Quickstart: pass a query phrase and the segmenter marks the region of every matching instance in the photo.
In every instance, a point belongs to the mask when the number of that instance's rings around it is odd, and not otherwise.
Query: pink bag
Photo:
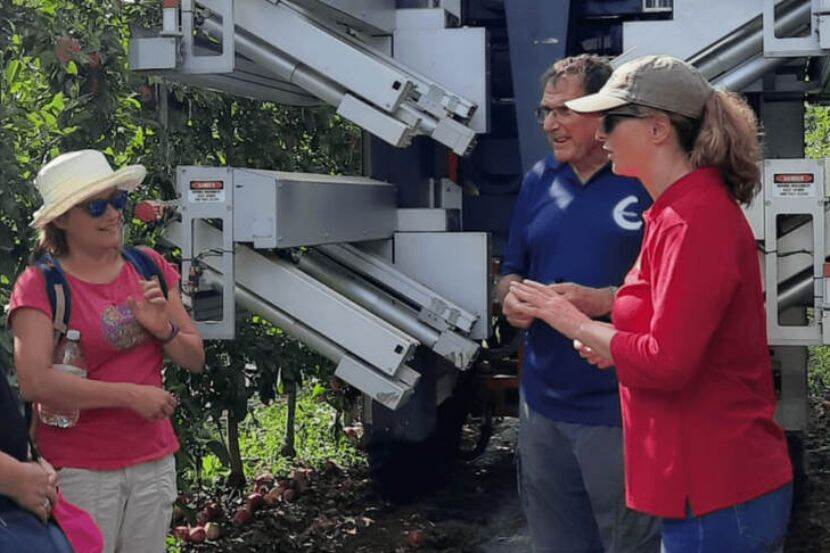
[[[85,511],[70,503],[58,492],[57,502],[52,507],[51,516],[62,530],[76,553],[102,553],[104,545],[103,535],[91,516]]]

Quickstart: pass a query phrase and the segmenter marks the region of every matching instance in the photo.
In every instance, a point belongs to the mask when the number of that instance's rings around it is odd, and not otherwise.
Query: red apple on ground
[[[221,534],[221,530],[218,524],[210,522],[205,526],[205,530],[207,539],[212,541],[218,539]]]
[[[255,511],[261,507],[263,503],[263,495],[259,493],[253,493],[248,496],[247,504],[252,512]]]
[[[195,543],[203,543],[206,538],[206,531],[204,527],[200,526],[196,526],[191,529],[189,536],[190,542]]]
[[[174,528],[173,533],[174,537],[183,541],[189,541],[190,535],[190,529],[186,526],[179,526]]]
[[[284,489],[280,487],[276,487],[271,490],[263,496],[263,500],[266,505],[271,506],[275,506],[278,502],[284,491]]]
[[[238,525],[243,525],[249,523],[253,516],[252,512],[246,505],[237,510],[233,518],[233,522]]]

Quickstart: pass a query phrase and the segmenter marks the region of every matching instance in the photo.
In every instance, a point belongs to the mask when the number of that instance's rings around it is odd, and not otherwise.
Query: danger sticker
[[[194,203],[223,203],[225,199],[224,181],[191,181],[189,188],[188,195],[189,202]]]
[[[779,173],[774,175],[773,180],[774,187],[773,192],[773,197],[811,197],[815,196],[815,175],[812,173]]]

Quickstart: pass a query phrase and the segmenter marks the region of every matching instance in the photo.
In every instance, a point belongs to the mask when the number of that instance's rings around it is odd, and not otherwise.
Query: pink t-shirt
[[[69,329],[79,330],[81,334],[81,348],[87,362],[88,378],[101,381],[162,386],[163,348],[133,318],[127,303],[127,297],[141,298],[140,273],[127,261],[115,280],[106,284],[88,283],[67,274],[72,303]],[[179,446],[170,421],[166,419],[147,421],[128,408],[82,409],[77,425],[69,430],[38,424],[38,442],[42,455],[57,468],[69,467],[93,470],[115,470],[161,458],[177,451]],[[17,279],[10,301],[9,325],[17,310],[23,307],[37,309],[53,319],[43,276],[36,268],[30,267]],[[175,268],[156,252],[145,249],[161,269],[170,290],[176,289],[180,278]]]

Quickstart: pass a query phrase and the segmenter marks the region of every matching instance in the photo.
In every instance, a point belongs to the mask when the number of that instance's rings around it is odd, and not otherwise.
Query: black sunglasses
[[[640,119],[649,117],[650,114],[632,112],[630,111],[608,111],[603,114],[601,126],[602,132],[607,135],[613,132],[616,126],[623,120],[627,118],[635,118]]]
[[[128,192],[123,190],[116,190],[109,198],[93,200],[79,204],[77,207],[85,208],[91,217],[95,218],[102,217],[110,204],[116,211],[123,211],[128,203]]]

